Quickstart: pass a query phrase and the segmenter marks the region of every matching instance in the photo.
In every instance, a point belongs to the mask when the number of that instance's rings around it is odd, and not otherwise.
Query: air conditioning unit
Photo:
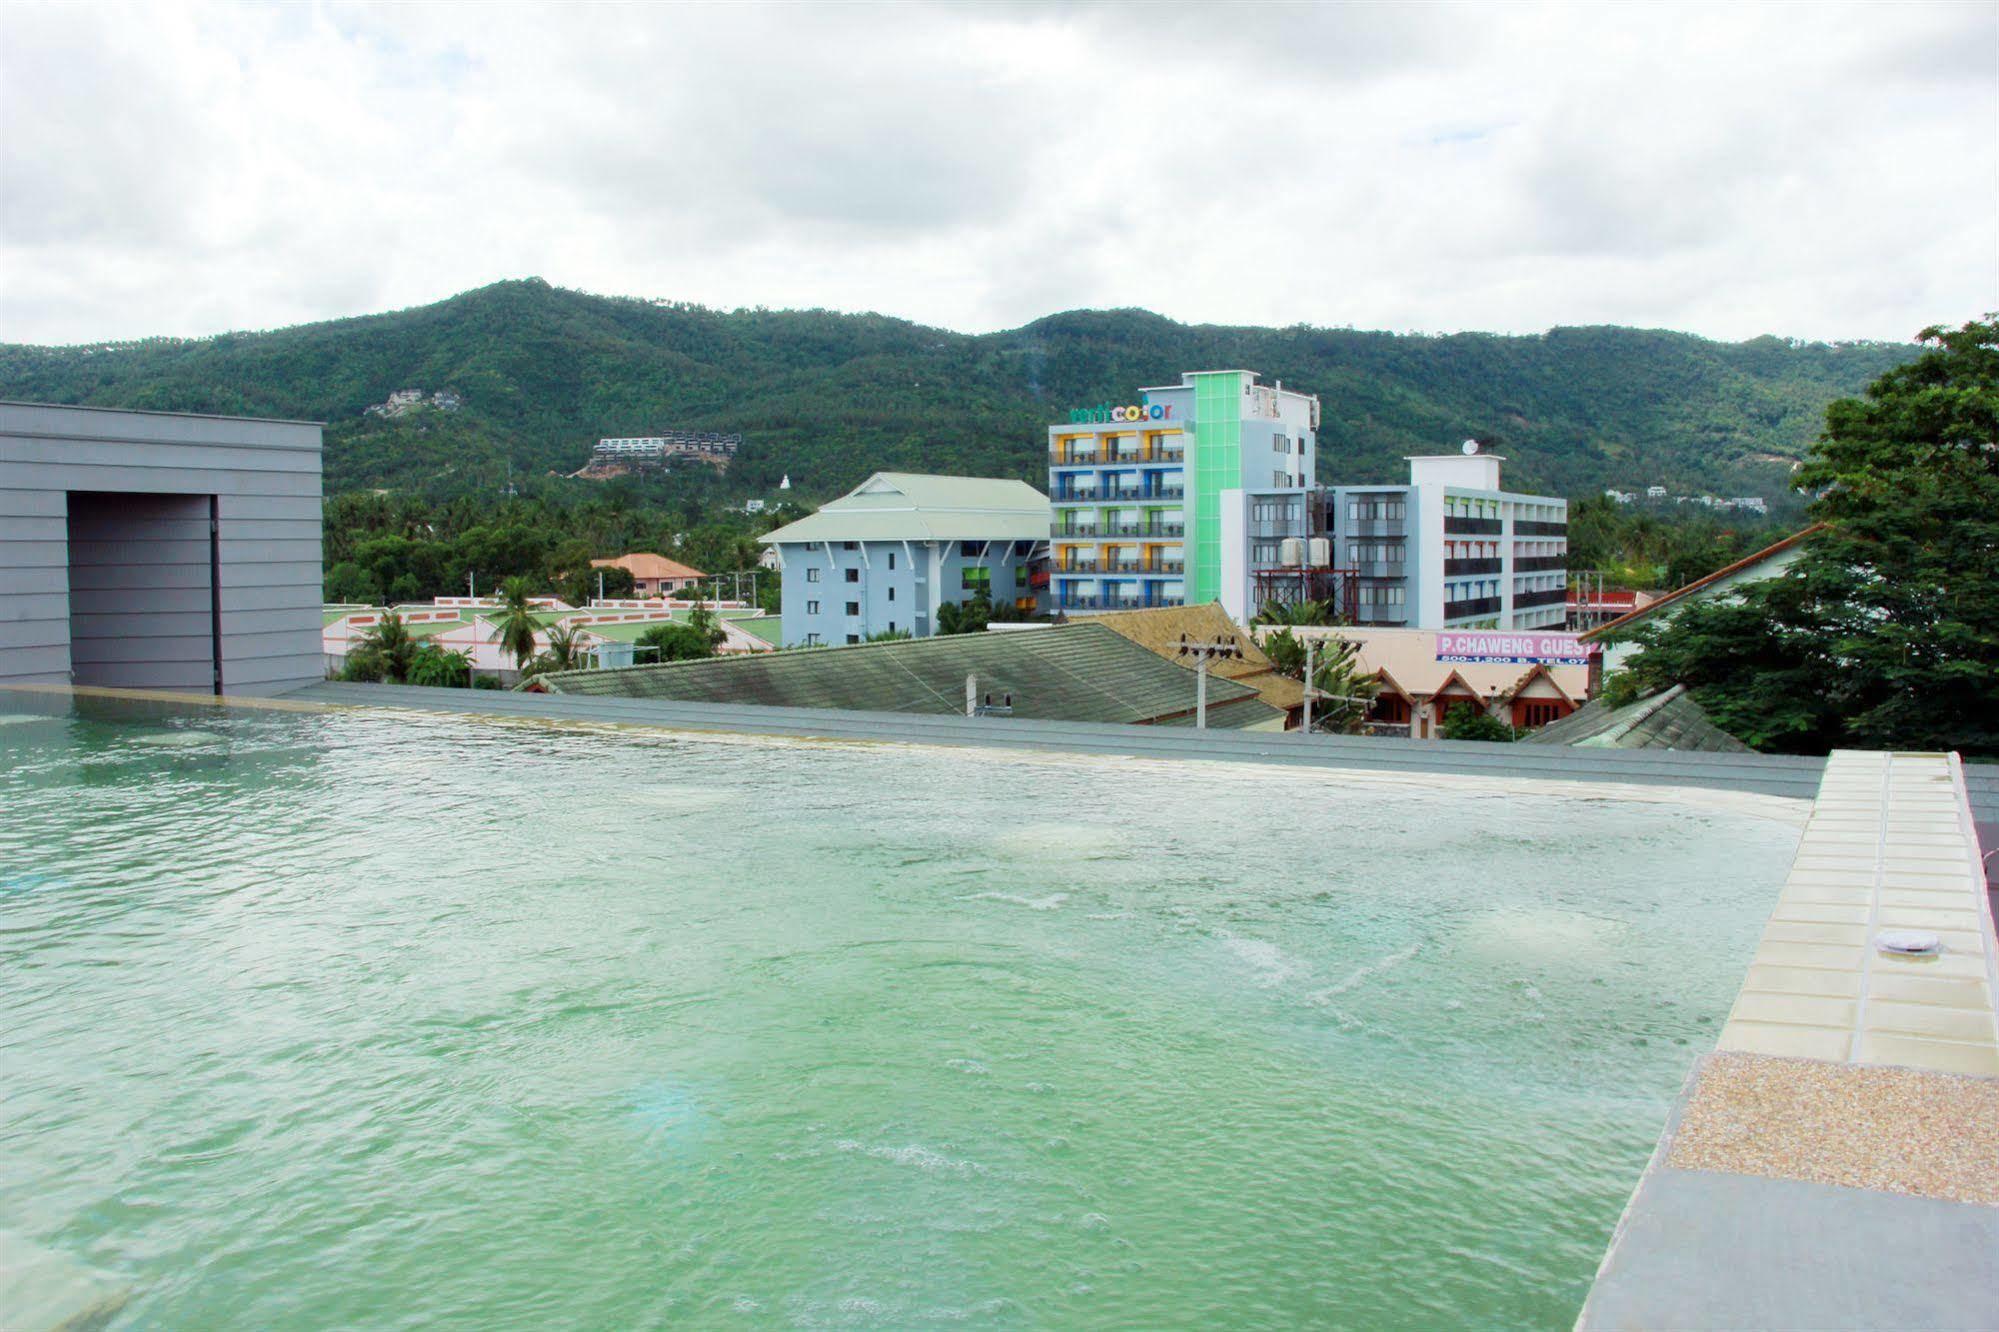
[[[1332,563],[1330,539],[1323,537],[1309,538],[1307,545],[1310,566],[1314,568],[1328,568]]]
[[[1295,537],[1289,537],[1282,540],[1279,547],[1279,563],[1285,567],[1298,567],[1304,563],[1305,543],[1303,539]]]

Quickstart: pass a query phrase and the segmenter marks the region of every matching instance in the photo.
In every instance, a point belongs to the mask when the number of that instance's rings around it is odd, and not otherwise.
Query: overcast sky
[[[62,342],[261,328],[424,303],[501,278],[540,275],[561,286],[714,304],[878,311],[980,332],[1077,307],[1143,306],[1183,321],[1519,331],[1598,321],[1675,328],[1721,337],[1896,338],[1999,306],[1999,4],[1310,6],[1018,4],[550,7],[0,3],[0,340]]]

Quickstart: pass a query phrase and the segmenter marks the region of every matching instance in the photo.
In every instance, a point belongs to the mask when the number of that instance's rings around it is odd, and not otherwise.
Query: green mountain
[[[1817,434],[1827,402],[1854,393],[1915,350],[1900,344],[1804,344],[1768,337],[1731,345],[1680,333],[1611,327],[1558,328],[1540,336],[1420,336],[1301,326],[1280,329],[1180,324],[1139,309],[1052,314],[1016,330],[974,337],[877,315],[709,308],[573,292],[533,279],[497,283],[426,307],[272,331],[79,347],[0,346],[0,396],[31,400],[325,420],[328,492],[390,486],[443,496],[498,487],[510,464],[518,480],[579,469],[597,438],[676,428],[741,432],[746,440],[731,472],[670,482],[713,496],[766,494],[788,473],[802,498],[828,498],[877,468],[977,473],[1045,480],[1045,428],[1073,406],[1134,397],[1137,387],[1175,381],[1182,370],[1242,366],[1322,398],[1319,474],[1327,482],[1398,480],[1404,454],[1448,450],[1468,436],[1494,441],[1509,458],[1509,485],[1564,494],[1659,483],[1677,489],[1781,496],[1793,460]],[[424,406],[395,419],[365,411],[407,388],[457,394],[456,409]]]

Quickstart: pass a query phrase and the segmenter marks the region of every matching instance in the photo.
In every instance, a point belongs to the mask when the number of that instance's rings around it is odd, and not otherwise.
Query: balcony
[[[1064,611],[1108,611],[1176,607],[1184,604],[1181,598],[1162,598],[1149,602],[1139,597],[1112,596],[1108,597],[1099,596],[1095,597],[1084,596],[1065,599],[1059,603],[1057,609]]]
[[[1100,502],[1101,492],[1093,490],[1065,490],[1059,489],[1050,495],[1051,503],[1094,504]]]
[[[1350,563],[1357,576],[1371,578],[1401,578],[1406,576],[1406,564],[1401,561],[1355,561]]]
[[[1185,486],[1163,486],[1139,497],[1144,500],[1179,500],[1185,497]]]
[[[1405,537],[1407,533],[1406,518],[1384,518],[1383,519],[1349,520],[1337,529],[1344,535],[1354,537]]]
[[[1490,558],[1468,558],[1446,559],[1444,563],[1445,576],[1456,576],[1500,573],[1503,561],[1496,557]]]
[[[1516,594],[1513,599],[1513,605],[1516,610],[1552,605],[1567,605],[1567,588],[1559,588]]]
[[[1386,606],[1360,605],[1354,608],[1354,621],[1357,626],[1393,626],[1406,624],[1408,616],[1408,608],[1404,606]]]
[[[1566,522],[1524,521],[1516,521],[1513,533],[1517,536],[1566,536],[1567,529]]]
[[[1096,561],[1077,561],[1053,571],[1057,576],[1095,576],[1104,571],[1104,566]]]
[[[1184,523],[1111,523],[1099,525],[1094,533],[1107,537],[1140,537],[1181,538],[1184,534]]]
[[[1444,617],[1446,621],[1457,619],[1498,614],[1502,607],[1501,599],[1497,596],[1446,602],[1443,608]]]
[[[1051,535],[1056,538],[1076,538],[1093,539],[1107,531],[1096,524],[1069,524],[1056,526]]]
[[[1514,562],[1514,573],[1550,572],[1566,571],[1567,565],[1566,555],[1517,558]]]
[[[1445,516],[1444,521],[1444,531],[1448,534],[1477,535],[1498,535],[1502,530],[1502,521],[1497,518],[1486,518],[1462,516]]]

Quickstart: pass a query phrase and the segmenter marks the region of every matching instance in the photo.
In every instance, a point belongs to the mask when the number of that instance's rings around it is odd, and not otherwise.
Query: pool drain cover
[[[1904,929],[1889,929],[1878,932],[1875,938],[1876,948],[1883,953],[1910,956],[1933,956],[1941,952],[1942,944],[1938,935],[1927,931]]]

